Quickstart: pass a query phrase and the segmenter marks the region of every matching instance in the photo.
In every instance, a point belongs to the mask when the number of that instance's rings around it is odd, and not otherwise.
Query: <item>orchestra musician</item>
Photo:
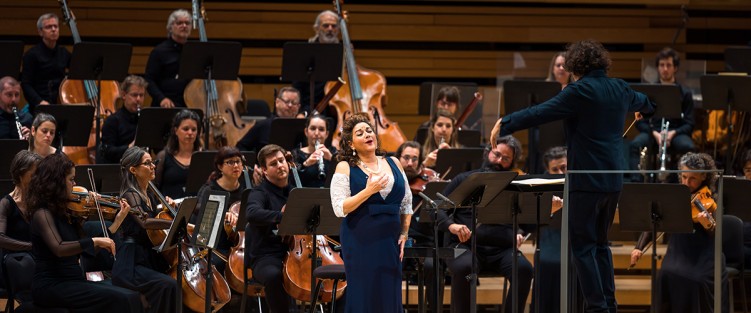
[[[335,157],[337,150],[333,147],[326,147],[325,142],[329,135],[329,127],[327,119],[321,115],[312,115],[307,117],[304,133],[307,139],[307,145],[293,150],[295,161],[299,166],[298,170],[302,186],[307,187],[328,187],[329,179],[335,168]]]
[[[35,270],[32,288],[32,297],[35,305],[42,307],[52,306],[67,309],[73,312],[121,312],[125,313],[136,312],[143,312],[143,306],[138,292],[106,284],[87,281],[79,262],[79,255],[84,254],[94,255],[97,250],[102,249],[114,254],[116,246],[112,239],[104,237],[85,238],[80,236],[81,230],[78,218],[66,215],[66,208],[72,193],[75,173],[74,163],[63,154],[52,154],[39,162],[35,173],[24,196],[31,218],[31,232],[32,254],[35,261]]]
[[[505,116],[497,121],[491,133],[491,142],[494,146],[496,136],[510,134],[516,131],[556,120],[564,119],[564,126],[570,136],[568,143],[571,165],[568,169],[585,170],[615,170],[621,168],[621,152],[622,135],[627,112],[639,111],[643,114],[653,114],[655,106],[645,95],[634,91],[622,80],[608,78],[606,73],[610,65],[609,53],[598,41],[586,40],[567,45],[564,68],[577,80],[548,101]],[[612,256],[608,246],[607,233],[612,221],[622,185],[622,175],[612,174],[580,174],[570,176],[569,183],[571,187],[569,195],[570,239],[575,268],[586,303],[586,312],[616,312],[616,304]]]
[[[310,43],[318,43],[335,44],[339,43],[339,16],[334,12],[330,10],[324,10],[317,15],[313,28],[315,35],[307,40]],[[309,82],[306,81],[292,82],[292,87],[300,91],[300,96],[301,106],[300,111],[310,115],[312,108],[310,106],[310,90]],[[314,105],[323,99],[326,82],[314,82]],[[320,113],[326,115],[326,110]]]
[[[113,114],[107,117],[104,122],[102,128],[101,146],[97,155],[97,163],[118,163],[126,149],[134,145],[139,114],[146,95],[145,90],[148,84],[144,78],[136,75],[129,75],[124,79],[120,85],[120,92],[123,102],[123,106]]]
[[[545,81],[552,81],[560,83],[563,90],[569,83],[573,82],[573,77],[569,72],[565,70],[564,66],[565,60],[565,52],[557,52],[553,57],[551,61],[548,73],[548,76]]]
[[[31,132],[29,138],[29,150],[38,154],[43,157],[63,152],[52,146],[56,135],[57,123],[56,119],[52,115],[45,113],[37,113],[32,123]]]
[[[58,103],[60,85],[65,77],[66,71],[70,64],[71,56],[67,49],[58,44],[60,26],[58,16],[52,13],[46,13],[39,17],[36,25],[42,41],[26,52],[23,57],[23,64],[21,78],[24,97],[28,103],[28,112],[34,115],[36,106]]]
[[[702,212],[697,215],[693,225],[693,231],[689,233],[674,233],[669,237],[667,249],[657,276],[661,298],[653,300],[659,302],[659,312],[689,313],[694,312],[713,312],[714,298],[714,228],[706,229],[702,224],[710,223],[710,217],[714,213]],[[693,196],[703,188],[713,189],[714,184],[718,178],[716,173],[681,172],[680,177],[681,184],[688,186]],[[716,169],[714,161],[709,155],[702,153],[694,153],[690,152],[681,157],[679,164],[680,170],[712,170]],[[644,232],[640,238],[631,254],[631,264],[633,265],[640,259],[647,244],[652,240],[650,232]],[[727,284],[727,273],[725,269],[725,261],[723,256],[722,261],[722,282],[723,286]],[[728,293],[723,290],[723,307],[727,308],[728,301],[727,297]]]
[[[184,109],[177,113],[174,117],[172,123],[172,129],[168,140],[163,150],[158,153],[156,157],[157,161],[155,184],[164,195],[176,199],[183,198],[188,196],[185,187],[193,153],[201,150],[201,129],[200,118],[197,113],[190,110]]]
[[[174,11],[169,15],[166,27],[168,39],[157,45],[151,52],[146,65],[145,74],[145,78],[148,83],[148,92],[152,99],[152,106],[169,108],[174,107],[186,107],[185,101],[183,95],[185,89],[191,79],[177,79],[181,53],[184,45],[187,41],[192,31],[192,26],[191,13],[183,9],[179,9]]]
[[[144,295],[148,303],[147,312],[175,312],[178,288],[176,280],[164,273],[168,269],[168,265],[164,258],[153,248],[153,244],[149,238],[146,230],[155,230],[168,229],[173,221],[156,218],[158,201],[154,195],[148,192],[148,185],[155,175],[155,164],[150,155],[140,147],[130,147],[124,153],[120,163],[122,176],[121,195],[138,214],[128,214],[123,220],[117,233],[120,241],[112,271],[113,275],[112,281],[113,285],[136,291]],[[168,197],[168,203],[175,204]]]
[[[31,246],[29,216],[24,195],[28,187],[37,165],[42,158],[37,154],[26,150],[21,150],[15,155],[10,165],[10,173],[14,185],[14,189],[0,200],[0,257],[4,258],[6,254],[17,252],[30,252]],[[0,286],[5,287],[5,280],[1,280]]]
[[[470,282],[467,278],[472,271],[472,258],[476,255],[478,268],[478,272],[491,272],[511,279],[514,246],[520,247],[523,241],[523,235],[518,233],[514,237],[514,231],[511,225],[505,224],[483,224],[476,228],[477,238],[477,250],[470,254],[471,248],[470,241],[472,234],[470,228],[472,216],[470,210],[456,209],[447,211],[438,209],[439,228],[446,233],[450,233],[450,238],[447,246],[465,248],[468,252],[446,262],[452,274],[451,287],[451,312],[467,312],[470,307]],[[470,175],[477,172],[488,172],[509,171],[513,169],[522,152],[521,143],[511,135],[497,138],[495,147],[487,150],[482,168],[462,173],[454,178],[442,193],[448,195],[454,190]],[[519,303],[519,307],[523,312],[533,276],[533,266],[521,253],[517,257],[519,294],[509,293],[504,301],[505,312],[512,312],[512,298]]]
[[[691,137],[694,125],[694,105],[692,95],[690,91],[682,85],[677,82],[676,76],[680,63],[680,58],[677,52],[671,48],[665,48],[656,54],[654,66],[658,68],[660,84],[665,85],[675,85],[680,88],[681,98],[681,118],[677,118],[665,119],[669,123],[669,127],[666,136],[667,147],[679,155],[685,154],[690,151],[694,151],[694,144]],[[662,119],[656,116],[649,119],[642,119],[636,122],[635,126],[640,132],[633,140],[630,144],[630,170],[637,170],[638,166],[641,149],[648,146],[662,146],[662,135],[661,137]],[[632,179],[636,181],[643,181],[641,174],[636,174]]]
[[[456,113],[459,105],[460,91],[458,87],[454,86],[445,86],[440,88],[438,92],[435,100],[433,104],[433,109],[434,115],[440,110],[445,110],[449,112],[455,119],[457,118]],[[431,120],[426,121],[421,124],[417,129],[430,129],[432,118],[431,116]]]
[[[248,132],[245,136],[236,143],[236,147],[242,151],[258,151],[263,147],[269,143],[271,127],[271,122],[277,118],[295,118],[300,110],[300,91],[292,87],[287,86],[280,89],[275,100],[275,109],[271,118],[258,121]],[[263,175],[256,175],[253,179],[260,179]]]
[[[254,279],[264,285],[266,299],[271,313],[297,312],[292,299],[285,290],[283,284],[283,261],[287,255],[288,246],[276,232],[285,210],[288,196],[293,186],[289,182],[290,167],[285,157],[285,150],[278,145],[270,144],[261,148],[257,155],[265,179],[250,192],[245,210],[248,224],[246,228],[246,249],[248,264],[245,265],[252,269]]]
[[[0,139],[17,139],[26,140],[30,133],[30,128],[32,121],[32,117],[29,113],[22,110],[13,110],[17,106],[20,99],[21,87],[18,81],[14,78],[10,76],[0,77]],[[19,128],[16,123],[16,116],[21,126]],[[21,136],[19,139],[19,132]]]
[[[219,149],[214,158],[214,169],[210,175],[207,182],[199,189],[198,193],[199,203],[204,203],[203,199],[207,199],[209,191],[221,191],[229,193],[229,197],[226,202],[228,206],[236,202],[241,201],[241,197],[244,190],[249,188],[246,184],[245,179],[240,179],[243,175],[244,161],[244,157],[237,148],[225,146]],[[234,245],[228,236],[232,235],[225,232],[220,232],[217,245],[215,249],[223,255],[228,255],[230,248]],[[224,273],[226,263],[214,254],[211,261],[220,273]],[[236,224],[238,215],[228,211],[226,212],[224,222],[226,224]],[[199,207],[192,217],[192,223],[197,224]]]
[[[447,110],[439,109],[433,116],[430,121],[430,128],[425,142],[422,148],[422,153],[425,157],[422,163],[423,166],[428,167],[434,167],[436,164],[439,149],[454,148],[460,147],[457,137],[458,132],[455,126],[456,118],[451,112]]]

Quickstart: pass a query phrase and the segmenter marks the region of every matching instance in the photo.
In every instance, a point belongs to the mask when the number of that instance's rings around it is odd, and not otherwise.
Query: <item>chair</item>
[[[8,294],[8,299],[5,312],[14,313],[16,308],[13,306],[18,299],[20,306],[17,308],[19,312],[35,312],[64,313],[69,311],[67,309],[57,308],[44,308],[34,305],[31,296],[31,286],[33,278],[35,262],[29,253],[22,252],[18,253],[12,253],[6,254],[3,260],[2,266]]]
[[[343,264],[333,264],[331,265],[326,265],[318,267],[313,271],[313,276],[317,281],[316,286],[313,292],[314,298],[313,296],[314,301],[311,305],[311,309],[310,313],[314,312],[319,296],[319,292],[322,289],[324,280],[329,279],[333,280],[333,286],[332,290],[336,292],[339,281],[346,281],[346,276],[345,269]],[[336,309],[336,297],[334,294],[330,306],[330,312],[335,313]]]
[[[263,295],[263,290],[264,286],[258,282],[253,279],[252,277],[248,277],[248,266],[249,262],[248,257],[249,253],[244,253],[243,255],[245,270],[243,274],[243,280],[246,287],[243,291],[241,302],[240,312],[245,313],[248,294],[248,288],[252,289],[257,300],[258,306],[258,312],[263,312],[262,307],[261,298]],[[244,200],[241,207],[245,207]],[[245,193],[242,195],[247,196]],[[247,232],[247,226],[246,229]],[[226,265],[229,266],[229,264]]]
[[[271,117],[271,112],[269,108],[268,104],[265,100],[259,99],[248,99],[246,106],[246,112],[242,114],[243,117],[253,119],[263,119]]]
[[[729,295],[729,299],[732,310],[734,312],[733,285],[733,281],[738,280],[741,289],[743,310],[744,313],[748,313],[745,286],[743,279],[743,274],[745,270],[743,248],[743,223],[741,219],[735,216],[729,215],[723,215],[723,232],[722,236],[723,240],[722,247],[726,260],[726,269],[728,273]]]

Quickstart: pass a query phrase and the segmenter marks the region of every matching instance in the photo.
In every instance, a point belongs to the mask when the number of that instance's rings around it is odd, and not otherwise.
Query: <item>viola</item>
[[[413,194],[416,194],[425,190],[427,184],[430,182],[442,181],[442,179],[438,173],[438,172],[432,169],[425,167],[424,166],[419,175],[413,178],[409,182],[410,188]]]
[[[712,192],[706,185],[697,191],[693,194],[691,199],[692,213],[692,218],[694,223],[700,223],[707,230],[711,230],[715,228],[716,223],[712,215],[715,211],[717,207],[716,203],[712,197]],[[698,214],[702,212],[708,212],[708,220],[702,220],[698,219]]]
[[[74,186],[72,192],[70,201],[67,207],[67,212],[69,215],[84,219],[99,218],[95,201],[91,193],[86,188],[79,186]],[[103,218],[108,221],[113,221],[120,209],[119,198],[100,195],[97,195],[97,199],[102,209]]]

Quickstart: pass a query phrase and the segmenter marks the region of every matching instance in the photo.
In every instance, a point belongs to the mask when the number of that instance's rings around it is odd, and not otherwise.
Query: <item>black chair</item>
[[[263,119],[271,117],[271,112],[269,108],[268,104],[265,100],[259,99],[248,99],[246,106],[246,112],[241,115],[244,117],[255,119]]]
[[[319,298],[319,293],[322,289],[324,280],[333,280],[333,286],[332,290],[334,294],[330,303],[330,312],[335,313],[336,309],[336,292],[339,281],[346,281],[346,276],[345,269],[343,264],[334,264],[330,265],[326,265],[318,267],[313,271],[313,275],[317,282],[313,293],[315,301],[311,305],[310,313],[314,313],[317,302]]]
[[[44,308],[34,305],[31,296],[31,286],[33,278],[35,263],[30,253],[20,252],[18,253],[10,253],[5,255],[3,261],[2,266],[8,294],[8,299],[5,312],[14,313],[17,308],[19,312],[35,312],[64,313],[69,311],[67,309],[57,308]],[[15,308],[15,301],[19,300],[19,307]]]
[[[248,252],[243,254],[245,270],[243,274],[243,279],[246,287],[243,291],[241,302],[240,312],[245,313],[248,294],[249,288],[252,292],[254,297],[256,297],[258,305],[258,313],[262,312],[261,297],[263,296],[263,292],[264,286],[258,282],[253,279],[252,277],[248,277],[248,273],[249,269],[247,265],[249,263],[248,256]],[[245,207],[243,202],[243,207]],[[229,266],[229,264],[226,265]]]
[[[737,280],[741,288],[743,312],[748,313],[745,286],[743,279],[743,274],[745,270],[743,248],[743,223],[741,219],[735,216],[729,215],[723,215],[723,241],[722,246],[726,261],[726,269],[728,273],[729,300],[733,312],[734,311],[733,286],[733,282]]]

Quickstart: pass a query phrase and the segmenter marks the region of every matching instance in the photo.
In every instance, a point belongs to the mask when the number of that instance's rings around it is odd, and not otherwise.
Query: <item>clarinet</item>
[[[22,140],[24,139],[22,132],[22,125],[21,125],[17,111],[17,109],[15,105],[12,105],[13,115],[14,113],[15,119],[15,123],[17,130],[19,139]]]
[[[666,171],[667,147],[667,142],[666,142],[669,125],[669,121],[663,121],[661,129],[661,136],[662,144],[660,147],[660,151],[659,156],[661,164],[660,167],[660,171]],[[668,174],[664,172],[660,172],[658,176],[658,180],[664,182],[667,178]]]
[[[326,175],[324,165],[324,159],[322,154],[321,156],[318,160],[318,178],[323,181],[326,177]],[[315,144],[315,149],[318,150],[320,146],[320,143],[318,139],[316,139]]]

